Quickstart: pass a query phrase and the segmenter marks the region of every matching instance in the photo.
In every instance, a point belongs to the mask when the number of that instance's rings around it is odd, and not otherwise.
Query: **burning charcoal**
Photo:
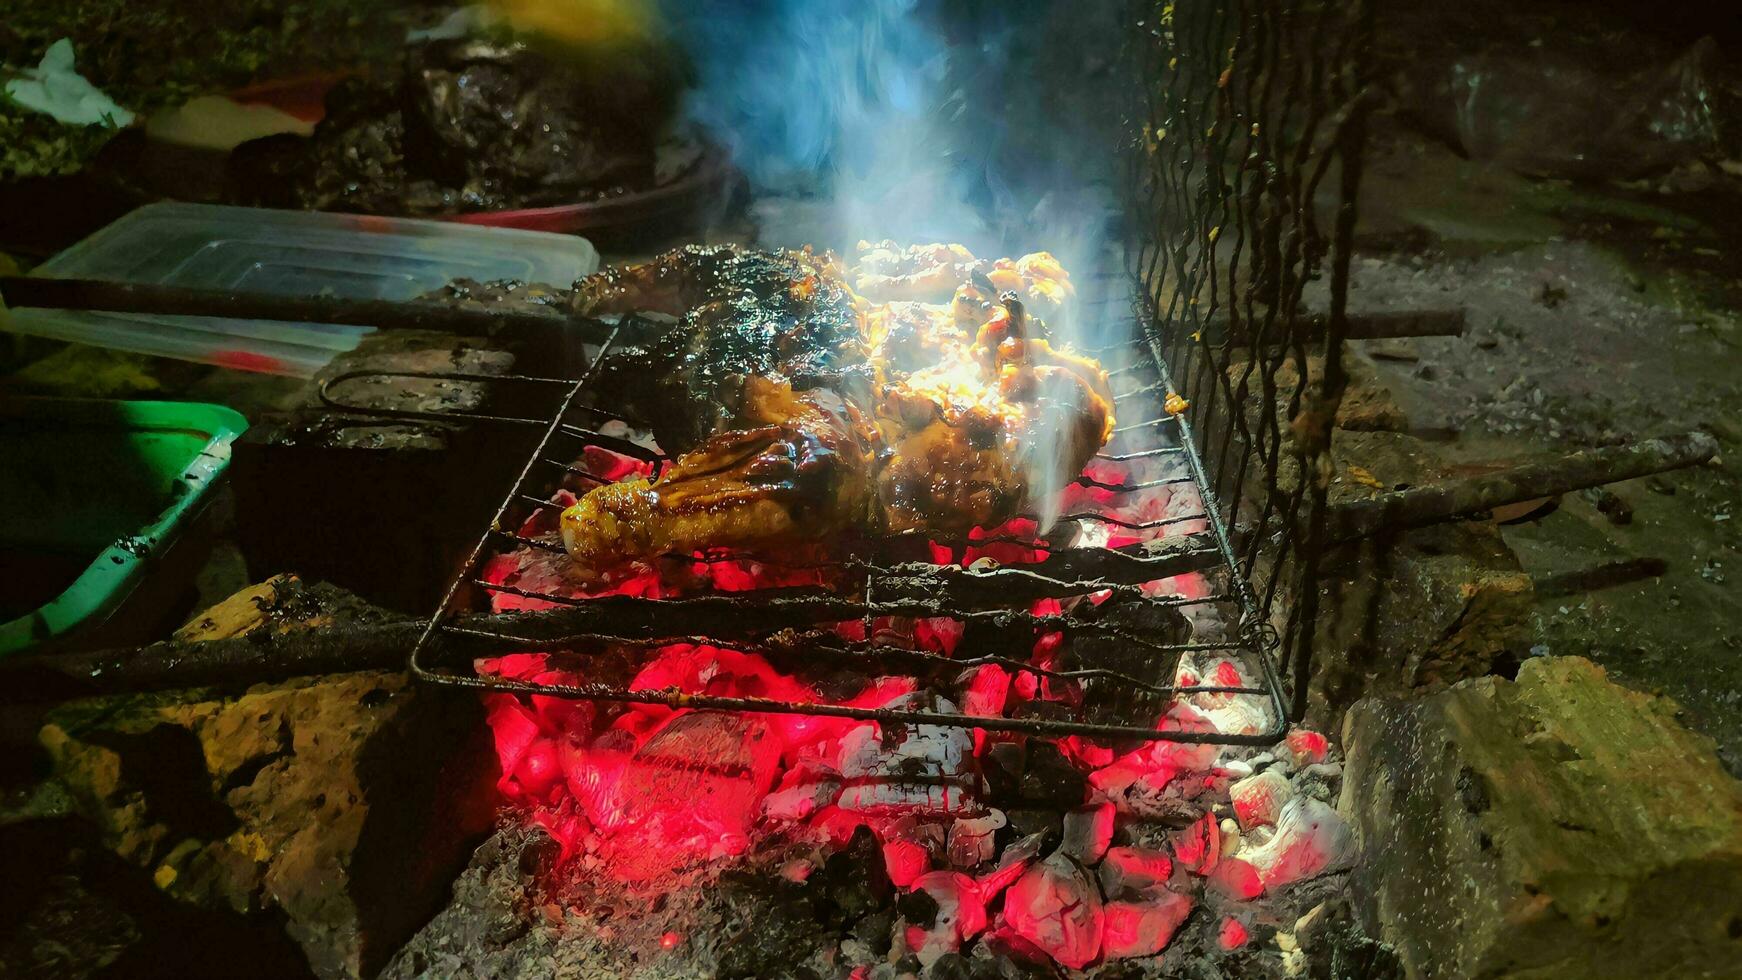
[[[1087,770],[1099,769],[1110,764],[1130,747],[1118,748],[1081,736],[1069,736],[1058,741],[1058,747],[1065,756],[1080,769]]]
[[[962,691],[962,710],[966,714],[978,717],[1002,717],[1009,693],[1011,680],[1009,672],[994,664],[983,664],[965,673],[960,680]]]
[[[1225,776],[1232,782],[1255,774],[1256,770],[1248,761],[1233,759],[1225,759],[1218,762],[1214,767],[1214,771]]]
[[[921,821],[910,814],[891,822],[883,830],[883,857],[890,879],[897,887],[906,888],[930,869],[934,855],[943,850],[944,831],[939,824]]]
[[[1001,811],[992,810],[984,817],[959,819],[950,825],[947,834],[946,853],[949,864],[958,869],[969,870],[991,860],[995,853],[995,833],[1007,825],[1007,819]]]
[[[1249,929],[1238,918],[1230,916],[1223,921],[1218,931],[1218,944],[1224,951],[1232,951],[1245,945],[1250,939]]]
[[[491,695],[486,700],[487,721],[491,730],[503,775],[497,786],[510,799],[519,798],[524,792],[515,777],[523,758],[540,735],[540,727],[533,712],[511,695]]]
[[[1329,749],[1328,739],[1320,733],[1300,728],[1291,728],[1285,738],[1283,748],[1295,769],[1327,761]]]
[[[1223,857],[1215,866],[1206,883],[1209,890],[1225,898],[1235,901],[1250,901],[1263,894],[1264,886],[1255,868],[1245,860],[1233,857]]]
[[[1220,692],[1193,694],[1191,701],[1216,730],[1223,734],[1253,735],[1268,731],[1274,722],[1268,702],[1260,696]],[[1223,659],[1214,664],[1202,682],[1206,686],[1229,687],[1254,687],[1254,681],[1231,660]]]
[[[914,894],[929,896],[933,908],[930,916],[909,916],[908,910],[914,903],[904,901],[901,907],[903,916],[909,920],[905,936],[909,949],[917,955],[922,965],[930,966],[941,956],[955,951],[987,927],[986,901],[974,879],[954,871],[935,871],[922,876],[914,883]]]
[[[867,828],[860,828],[844,848],[829,855],[810,880],[816,890],[830,899],[843,923],[856,923],[885,906],[894,894],[894,889],[879,859],[880,850],[874,835]],[[886,923],[881,935],[887,938],[888,932]]]
[[[1247,829],[1275,824],[1284,806],[1294,795],[1291,785],[1280,772],[1273,768],[1263,773],[1240,780],[1230,787],[1230,795],[1234,812],[1240,826]]]
[[[1099,956],[1104,923],[1103,904],[1099,888],[1082,867],[1065,854],[1056,852],[1030,869],[1008,891],[1002,916],[1014,932],[1042,950],[1053,960],[1069,968],[1080,969]]]
[[[1178,928],[1190,914],[1194,904],[1188,896],[1163,890],[1154,898],[1141,901],[1113,901],[1106,904],[1103,938],[1103,955],[1107,960],[1157,955],[1165,948]]]
[[[1156,741],[1117,759],[1112,764],[1090,774],[1089,782],[1097,797],[1113,802],[1122,812],[1153,818],[1176,817],[1189,808],[1181,804],[1196,798],[1207,788],[1203,780],[1182,777],[1207,773],[1221,751],[1216,746]],[[1186,705],[1176,704],[1169,711],[1162,725],[1182,731],[1210,731],[1214,728],[1204,714]]]
[[[1005,848],[999,859],[999,866],[995,869],[978,879],[982,894],[989,903],[1023,875],[1039,855],[1045,843],[1045,834],[1032,834],[1016,841]]]
[[[1052,809],[1024,809],[1008,809],[1006,813],[1012,832],[1019,836],[1039,835],[1049,838],[1049,846],[1042,850],[1051,850],[1051,844],[1056,843],[1062,826],[1062,812]]]
[[[746,715],[710,712],[696,712],[678,716],[649,739],[628,762],[617,788],[624,822],[614,840],[613,872],[637,881],[689,860],[740,853],[748,846],[750,832],[777,769],[780,752],[779,739],[763,724]]]
[[[823,807],[833,803],[840,794],[842,783],[838,777],[795,767],[786,771],[782,778],[781,786],[762,800],[762,811],[765,818],[774,820],[797,821],[806,819]]]
[[[1158,643],[1184,643],[1191,638],[1193,631],[1191,625],[1177,607],[1158,604],[1122,593],[1113,595],[1099,604],[1079,606],[1072,614],[1132,634],[1147,637]],[[1132,644],[1122,643],[1117,645],[1123,652],[1110,648],[1097,650],[1095,656],[1124,659],[1118,661],[1122,666],[1142,671],[1138,676],[1153,676],[1152,654],[1139,654]],[[1109,660],[1104,666],[1114,667],[1114,660]]]
[[[1178,834],[1175,840],[1174,853],[1179,865],[1198,875],[1208,875],[1214,868],[1220,857],[1221,832],[1218,823],[1213,814],[1205,814],[1202,818]]]
[[[985,945],[996,959],[1001,977],[1059,976],[1059,971],[1047,952],[1015,931],[1010,925],[1001,922],[985,937]]]
[[[630,733],[612,729],[604,733],[590,745],[564,744],[558,748],[568,788],[579,804],[588,821],[600,833],[609,833],[621,828],[628,821],[619,786],[634,746],[634,738]]]
[[[874,725],[862,725],[848,732],[843,739],[839,769],[847,785],[838,805],[852,811],[900,811],[945,814],[966,814],[978,811],[981,789],[973,752],[973,736],[965,730],[920,724],[886,732],[887,738],[880,738]],[[937,710],[953,712],[956,708],[939,698]]]
[[[512,773],[520,788],[532,798],[541,799],[561,780],[563,775],[555,744],[551,739],[541,738],[530,745]]]
[[[1019,788],[1024,769],[1024,747],[1022,742],[1011,740],[990,742],[980,756],[982,772],[987,784],[988,799],[995,802],[1019,798]]]
[[[1344,867],[1354,859],[1356,848],[1353,833],[1344,819],[1328,804],[1312,798],[1298,798],[1284,806],[1273,836],[1262,844],[1245,850],[1242,855],[1256,870],[1265,888],[1274,889]]]
[[[1087,866],[1092,866],[1101,860],[1111,842],[1116,811],[1111,802],[1067,812],[1063,820],[1063,835],[1059,850]]]
[[[1156,895],[1172,874],[1174,864],[1165,852],[1141,847],[1113,847],[1108,850],[1098,869],[1098,877],[1104,894],[1111,900],[1141,900]]]

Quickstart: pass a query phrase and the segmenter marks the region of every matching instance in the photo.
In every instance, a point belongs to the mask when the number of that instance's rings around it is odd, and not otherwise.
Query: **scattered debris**
[[[4,94],[20,106],[49,115],[66,125],[77,126],[101,125],[112,128],[125,128],[134,122],[134,114],[116,103],[75,70],[73,45],[70,38],[62,38],[49,46],[37,68],[18,69],[4,85]]]
[[[1623,526],[1631,524],[1633,519],[1633,507],[1607,486],[1596,486],[1581,491],[1581,495],[1589,502],[1614,525]]]

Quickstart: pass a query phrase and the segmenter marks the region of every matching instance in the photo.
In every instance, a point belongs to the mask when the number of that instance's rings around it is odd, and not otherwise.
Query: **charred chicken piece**
[[[635,266],[607,270],[576,282],[573,302],[576,313],[598,316],[636,311],[677,315],[679,320],[648,341],[609,352],[599,364],[594,387],[614,406],[650,425],[662,449],[674,455],[697,448],[709,435],[741,425],[746,380],[752,377],[788,381],[796,388],[826,387],[846,391],[868,384],[864,347],[853,299],[837,266],[829,258],[804,251],[756,251],[733,246],[687,246]]]
[[[1114,423],[1108,376],[1094,360],[1053,348],[1022,296],[1069,295],[1069,279],[1052,258],[1040,252],[1015,262],[979,263],[958,246],[931,246],[917,252],[950,267],[950,283],[912,282],[888,288],[943,297],[936,304],[907,299],[874,304],[854,296],[833,264],[808,252],[759,253],[727,248],[685,248],[642,266],[585,279],[577,287],[577,310],[594,315],[633,309],[684,311],[681,321],[648,347],[628,352],[602,368],[643,384],[651,398],[625,391],[621,399],[654,421],[662,446],[683,449],[674,466],[656,481],[638,480],[595,489],[562,515],[563,539],[583,578],[595,578],[619,562],[717,548],[763,549],[854,532],[961,532],[1002,523],[1074,479],[1109,437]],[[1020,287],[994,294],[1001,276]],[[884,276],[913,275],[886,263]]]
[[[1048,341],[1026,336],[1034,324],[1018,301],[1008,298],[979,329],[971,346],[946,341],[942,357],[931,366],[900,377],[886,376],[878,415],[889,450],[878,478],[886,528],[891,531],[958,531],[998,525],[1015,516],[1024,504],[1056,493],[1078,474],[1110,436],[1114,423],[1111,390],[1106,373],[1091,359],[1053,349]]]
[[[747,380],[742,415],[750,427],[718,433],[679,459],[656,480],[635,479],[594,489],[562,514],[560,524],[564,545],[576,563],[576,575],[591,582],[625,561],[649,562],[665,554],[685,555],[712,548],[762,548],[806,541],[868,526],[872,521],[872,430],[853,407],[832,392],[816,389],[799,393],[783,382],[753,376]]]
[[[889,241],[874,243],[860,241],[853,287],[864,298],[879,301],[905,300],[926,303],[952,303],[959,317],[989,310],[999,295],[1013,291],[1019,300],[1048,315],[1058,314],[1075,294],[1067,272],[1049,252],[1034,252],[1017,259],[979,260],[960,244],[911,245],[904,249]]]

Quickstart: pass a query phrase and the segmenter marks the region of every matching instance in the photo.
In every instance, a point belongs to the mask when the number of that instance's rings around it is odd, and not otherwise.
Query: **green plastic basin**
[[[248,425],[242,415],[222,406],[195,403],[0,397],[0,657],[41,646],[56,646],[105,622],[156,572],[206,506],[230,459],[230,444]]]

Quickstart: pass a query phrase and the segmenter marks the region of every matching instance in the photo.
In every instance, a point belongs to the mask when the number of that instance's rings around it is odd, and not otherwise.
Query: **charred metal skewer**
[[[465,308],[428,302],[350,299],[326,296],[285,296],[188,288],[165,285],[22,276],[0,276],[0,295],[11,308],[31,308],[318,323],[432,331],[489,336],[502,331],[521,331],[531,335],[563,333],[591,342],[601,342],[612,330],[610,325],[552,307],[549,312],[481,307]]]

